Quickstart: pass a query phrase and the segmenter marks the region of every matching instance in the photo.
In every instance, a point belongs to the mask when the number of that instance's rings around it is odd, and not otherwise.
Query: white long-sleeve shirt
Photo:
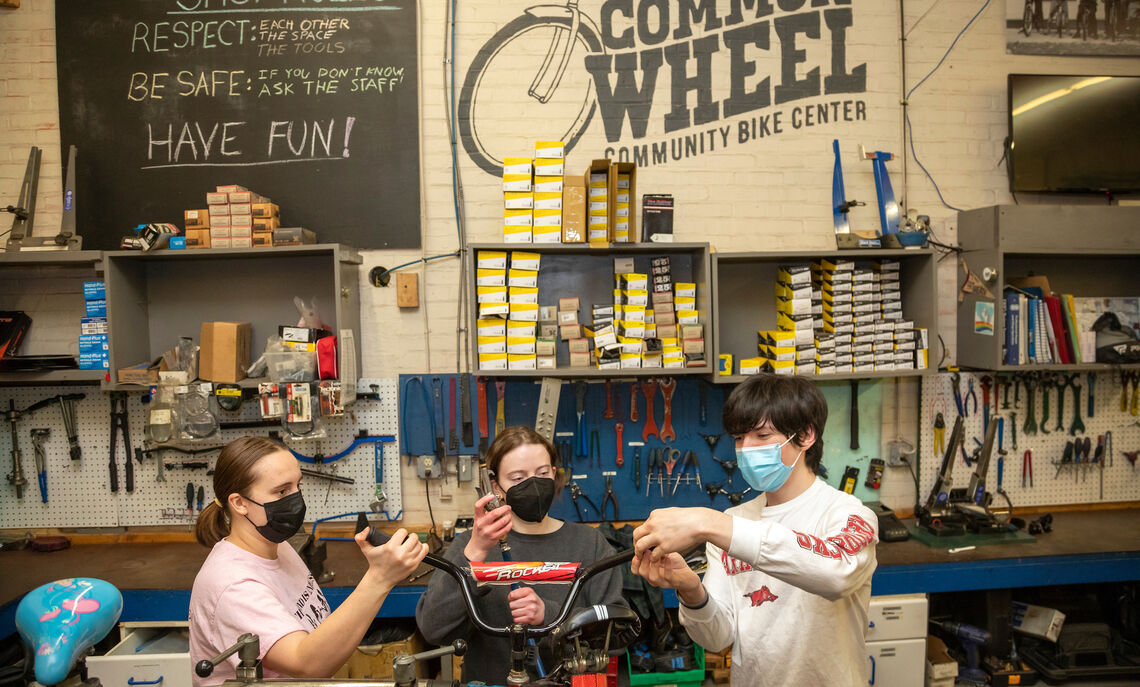
[[[876,567],[877,517],[857,499],[818,480],[795,500],[768,507],[764,495],[726,511],[733,516],[733,535],[728,552],[707,544],[708,570],[703,581],[709,597],[705,606],[693,610],[681,604],[680,619],[694,640],[712,652],[732,646],[731,687],[765,687],[815,685],[853,687],[867,685],[870,665],[864,642],[872,575]]]

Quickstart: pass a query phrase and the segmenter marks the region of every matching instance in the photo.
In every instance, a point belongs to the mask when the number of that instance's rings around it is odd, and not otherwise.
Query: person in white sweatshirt
[[[636,554],[631,569],[656,586],[676,589],[681,603],[679,618],[694,640],[711,652],[733,647],[732,687],[822,685],[852,687],[867,685],[871,663],[864,642],[872,575],[876,567],[877,517],[859,500],[826,484],[816,474],[822,455],[822,435],[827,416],[826,400],[814,383],[802,377],[759,374],[738,385],[723,405],[723,427],[735,440],[740,474],[759,496],[724,512],[706,508],[669,508],[655,510],[634,533]],[[685,563],[681,554],[705,543],[709,567],[703,581]]]

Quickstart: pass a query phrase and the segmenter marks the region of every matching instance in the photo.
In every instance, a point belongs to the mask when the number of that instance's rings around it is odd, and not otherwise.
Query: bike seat
[[[35,681],[45,685],[57,684],[66,678],[78,659],[113,628],[121,614],[123,603],[122,595],[116,587],[105,581],[92,578],[67,578],[43,585],[28,593],[20,602],[16,611],[15,622],[18,632],[34,653]]]
[[[627,607],[615,605],[594,605],[579,610],[555,629],[551,635],[552,646],[558,646],[561,642],[575,639],[595,649],[602,649],[608,637],[608,644],[604,648],[612,655],[618,655],[641,634],[641,621],[637,614]]]

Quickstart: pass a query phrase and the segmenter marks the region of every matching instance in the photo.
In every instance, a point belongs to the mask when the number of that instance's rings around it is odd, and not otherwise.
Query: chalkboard
[[[86,248],[113,249],[140,222],[172,222],[182,227],[184,210],[206,207],[206,194],[219,185],[236,184],[270,198],[280,206],[283,225],[313,229],[320,242],[341,242],[361,248],[419,248],[420,240],[417,8],[414,0],[55,0],[62,147],[78,146],[77,179],[78,229]]]

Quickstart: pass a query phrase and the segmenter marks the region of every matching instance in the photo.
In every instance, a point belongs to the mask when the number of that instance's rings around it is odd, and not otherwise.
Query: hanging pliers
[[[605,512],[607,504],[612,502],[614,513],[612,522],[619,520],[619,515],[618,506],[615,493],[613,489],[613,483],[612,476],[606,476],[605,485],[605,491],[602,502],[600,514],[603,521],[605,520]]]
[[[583,492],[576,481],[570,481],[570,493],[571,499],[578,517],[579,522],[585,522],[578,503],[578,499],[581,498],[600,516],[601,512],[591,499]]]

